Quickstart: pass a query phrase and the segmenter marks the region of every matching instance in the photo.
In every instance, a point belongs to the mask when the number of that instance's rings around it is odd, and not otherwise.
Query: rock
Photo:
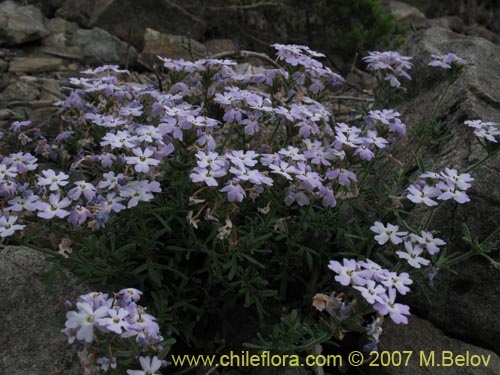
[[[113,3],[113,0],[65,0],[57,11],[55,15],[78,23],[83,26],[88,27],[93,26],[101,14],[105,11],[107,7]]]
[[[136,49],[100,28],[84,29],[80,29],[78,24],[66,20],[61,18],[56,18],[48,21],[48,27],[52,34],[42,40],[42,47],[36,49],[36,53],[72,60],[76,60],[83,64],[91,65],[108,64],[115,64],[124,65],[128,54],[128,62],[131,67],[135,64],[138,55]]]
[[[79,25],[61,18],[55,18],[50,20],[47,24],[50,31],[51,35],[42,40],[42,46],[39,50],[40,53],[51,56],[57,56],[73,60],[83,60],[83,57],[80,46],[76,42],[74,36],[79,29]]]
[[[101,29],[94,28],[90,30],[80,29],[76,31],[71,41],[71,45],[75,45],[79,47],[81,56],[81,63],[90,65],[101,64],[119,64],[124,65],[128,54],[128,64],[133,65],[137,59],[137,51],[131,46],[127,49],[127,44],[116,37]]]
[[[66,375],[80,375],[82,371],[78,362],[76,351],[67,344],[65,336],[60,332],[64,325],[65,309],[63,304],[66,299],[74,300],[79,294],[86,292],[77,287],[72,279],[62,280],[56,277],[55,281],[51,289],[48,288],[45,273],[51,269],[51,263],[47,261],[43,255],[31,249],[11,246],[0,250],[0,293],[2,300],[0,307],[0,332],[0,346],[2,350],[0,356],[0,373],[12,375],[39,375],[43,374]]]
[[[379,351],[387,351],[391,353],[401,352],[403,364],[407,358],[403,351],[411,351],[412,353],[408,360],[408,366],[390,367],[380,367],[376,373],[380,375],[435,375],[494,375],[500,373],[500,357],[491,351],[448,337],[440,330],[428,322],[415,316],[411,316],[408,325],[397,325],[389,321],[385,321],[379,347]],[[483,365],[476,367],[471,366],[429,367],[421,364],[421,352],[427,359],[434,350],[435,364],[443,364],[441,352],[446,351],[451,352],[455,355],[462,355],[481,356],[487,360],[489,358],[488,366]],[[445,353],[445,364],[449,362]]]
[[[61,100],[66,97],[61,93],[60,89],[60,85],[54,80],[48,80],[42,85],[40,100],[46,100],[59,101]]]
[[[148,65],[157,64],[160,62],[157,57],[158,56],[167,57],[175,59],[180,59],[191,60],[204,57],[208,54],[204,45],[194,40],[178,35],[163,34],[153,29],[147,28],[145,33],[144,42],[144,48],[140,56],[140,60]]]
[[[482,38],[486,39],[494,43],[498,44],[499,42],[499,38],[495,33],[480,25],[476,24],[468,26],[465,30],[465,34]]]
[[[403,2],[397,1],[388,1],[388,7],[390,12],[394,17],[398,21],[409,19],[419,19],[417,18],[426,19],[425,15],[419,9],[408,4]]]
[[[50,34],[45,24],[45,19],[39,9],[34,6],[23,6],[11,1],[0,2],[0,44],[5,44],[10,46],[41,39]]]
[[[4,109],[0,109],[0,120],[4,120],[11,119],[18,120],[20,119],[17,113],[6,108],[2,108]]]
[[[445,16],[441,17],[429,19],[428,18],[427,23],[428,27],[437,26],[437,27],[446,28],[451,30],[455,32],[462,33],[465,31],[465,25],[462,19],[456,16]]]
[[[0,95],[0,99],[1,98],[6,101],[28,101],[38,99],[40,92],[36,84],[32,83],[25,82],[20,80],[17,80],[12,82],[4,89]]]
[[[414,34],[401,49],[401,54],[415,56],[412,72],[413,80],[407,84],[408,89],[406,101],[398,109],[408,127],[408,133],[413,132],[420,120],[427,119],[445,89],[446,81],[443,69],[427,66],[432,54],[442,54],[453,52],[469,61],[460,79],[450,88],[437,117],[443,124],[442,134],[448,138],[433,146],[429,141],[420,151],[427,160],[434,160],[433,171],[440,171],[446,166],[462,171],[485,156],[485,152],[475,138],[472,130],[463,124],[464,120],[473,119],[500,122],[500,47],[484,39],[459,35],[445,29],[433,27]],[[500,320],[498,316],[500,301],[497,297],[500,292],[500,271],[491,268],[483,258],[475,257],[454,267],[456,274],[448,272],[438,272],[434,283],[437,293],[431,294],[431,304],[422,296],[409,301],[414,311],[435,324],[448,334],[491,349],[500,354]],[[469,192],[471,203],[460,205],[450,201],[438,208],[429,228],[441,231],[440,235],[448,244],[448,249],[465,253],[469,249],[462,239],[462,222],[468,225],[473,235],[483,240],[498,227],[500,220],[500,156],[498,155],[487,163],[471,173],[475,179]],[[394,155],[400,160],[408,160],[417,145],[403,140],[395,144]],[[493,252],[492,256],[496,261],[500,261],[500,252]]]
[[[24,58],[18,58],[14,59],[10,62],[9,71],[16,73],[40,73],[60,70],[63,66],[63,60],[58,58],[42,57],[28,57]]]
[[[9,67],[9,63],[6,61],[2,59],[0,59],[0,73],[3,73],[7,71]]]
[[[76,21],[85,28],[98,27],[125,41],[129,42],[139,50],[143,49],[146,28],[151,28],[160,32],[165,33],[184,35],[188,35],[197,40],[205,34],[206,22],[198,15],[203,4],[200,0],[186,2],[150,0],[132,1],[106,0],[65,0],[63,6],[56,12],[56,16]]]
[[[207,51],[208,55],[212,55],[223,52],[237,50],[238,48],[232,39],[210,39],[204,43],[205,47]]]

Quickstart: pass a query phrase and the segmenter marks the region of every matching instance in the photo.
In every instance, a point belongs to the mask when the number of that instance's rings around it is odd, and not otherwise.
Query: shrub
[[[382,107],[401,91],[400,78],[410,79],[411,58],[394,53],[371,53],[366,60],[379,77],[380,85],[374,103],[358,108],[349,125],[336,119],[335,103],[343,84],[342,78],[318,60],[324,56],[304,46],[276,44],[277,60],[272,68],[253,68],[245,72],[232,60],[203,59],[193,62],[163,58],[165,72],[157,86],[126,82],[128,72],[109,65],[82,72],[88,77],[69,80],[77,89],[59,106],[63,112],[58,136],[49,140],[30,122],[15,122],[1,139],[3,150],[9,150],[0,163],[0,235],[35,247],[41,230],[59,240],[59,255],[54,260],[69,267],[87,283],[103,286],[110,292],[127,286],[145,291],[143,299],[155,315],[165,337],[178,339],[173,350],[216,353],[247,341],[250,348],[289,352],[313,352],[318,344],[338,345],[349,332],[365,333],[365,350],[376,350],[384,315],[398,323],[407,323],[409,308],[397,298],[431,282],[437,271],[476,254],[488,258],[496,234],[481,242],[464,233],[471,250],[463,254],[454,253],[429,226],[436,207],[446,201],[461,204],[469,201],[467,191],[474,179],[469,173],[498,153],[498,125],[490,122],[467,121],[488,153],[483,160],[461,173],[452,168],[436,171],[417,154],[406,166],[386,152],[407,131],[399,112]],[[452,54],[435,57],[431,65],[444,69],[450,86],[457,80],[466,62]],[[419,144],[427,142],[438,125],[431,117],[414,136]],[[142,368],[157,368],[170,349],[171,342],[156,351],[158,358],[141,359]],[[406,219],[414,205],[431,207],[420,223],[410,225]],[[394,164],[390,174],[381,179],[375,169],[384,159]],[[96,310],[105,304],[113,314],[114,300],[123,298],[123,291],[94,306]],[[100,321],[101,311],[94,327],[96,333],[114,336]],[[148,355],[133,345],[131,354]],[[265,334],[255,337],[256,326]]]

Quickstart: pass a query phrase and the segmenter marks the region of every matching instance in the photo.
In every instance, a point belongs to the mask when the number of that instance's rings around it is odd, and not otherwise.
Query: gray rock
[[[17,73],[40,73],[60,70],[63,66],[63,60],[58,58],[42,57],[28,57],[24,58],[18,58],[14,59],[10,62],[9,71]]]
[[[144,48],[140,56],[141,62],[151,65],[160,63],[157,56],[167,57],[169,58],[191,60],[207,56],[207,51],[204,45],[196,41],[179,35],[163,34],[153,29],[147,28],[145,32]]]
[[[56,16],[64,18],[78,23],[83,26],[88,27],[93,26],[99,17],[114,0],[67,0],[62,3],[60,8],[56,11]]]
[[[410,134],[421,119],[428,119],[445,88],[446,82],[443,69],[427,66],[432,54],[442,54],[453,52],[469,61],[460,79],[452,86],[437,115],[438,120],[443,123],[442,135],[448,137],[435,146],[429,141],[421,151],[427,160],[434,160],[433,170],[438,171],[448,166],[462,171],[482,158],[486,154],[475,138],[471,129],[463,124],[464,120],[471,119],[500,122],[500,47],[484,39],[455,34],[449,30],[434,27],[417,32],[403,47],[401,52],[406,55],[415,56],[412,77],[405,102],[397,109],[401,112]],[[436,293],[431,295],[431,305],[423,298],[411,300],[413,309],[449,334],[500,352],[500,321],[498,317],[500,301],[497,297],[500,292],[500,271],[491,268],[483,258],[476,257],[454,267],[456,274],[440,271],[435,280]],[[471,173],[475,179],[469,193],[472,202],[462,205],[449,201],[437,210],[430,227],[441,231],[441,236],[448,242],[450,250],[464,252],[469,249],[462,239],[461,224],[466,223],[473,234],[482,240],[497,228],[500,221],[500,155]],[[406,140],[397,144],[394,154],[401,160],[409,160],[416,146]],[[491,256],[499,262],[500,253],[496,252]],[[416,211],[418,217],[422,217],[421,212]]]
[[[499,36],[485,27],[477,24],[476,24],[468,26],[465,30],[465,34],[482,38],[486,39],[494,43],[498,44],[499,42]]]
[[[390,12],[394,17],[397,21],[401,21],[405,19],[426,18],[425,17],[424,13],[417,8],[410,5],[404,2],[398,1],[388,1],[388,7]]]
[[[103,29],[125,41],[129,42],[137,48],[142,51],[146,28],[151,28],[163,33],[186,35],[198,40],[206,30],[206,23],[202,18],[204,2],[195,0],[189,2],[148,0],[134,1],[102,0],[65,0],[63,6],[56,12],[56,16],[75,21],[86,28],[97,27]]]
[[[0,99],[1,98],[6,101],[13,101],[17,100],[22,101],[28,101],[38,99],[40,92],[36,84],[26,82],[18,80],[12,82],[4,89],[0,95]]]
[[[500,358],[493,352],[449,337],[430,323],[415,316],[411,316],[408,325],[397,325],[389,321],[385,321],[379,347],[380,351],[396,352],[411,351],[412,353],[407,362],[408,366],[390,367],[379,367],[377,374],[396,375],[493,375],[500,373]],[[488,365],[470,366],[425,366],[427,361],[434,352],[434,364],[450,364],[450,351],[456,359],[458,355],[468,356],[477,356],[474,360],[483,358],[488,361]],[[406,362],[407,355],[402,353],[402,364]]]
[[[20,247],[8,247],[0,250],[0,293],[2,300],[0,307],[0,333],[0,349],[0,373],[12,375],[39,375],[43,374],[66,375],[78,375],[82,373],[75,348],[71,348],[67,343],[64,335],[60,332],[64,324],[65,314],[64,301],[68,299],[73,300],[80,294],[84,292],[74,285],[71,280],[63,280],[56,279],[52,289],[48,289],[45,274],[51,267],[51,263],[47,261],[43,255],[31,249]]]
[[[460,33],[464,33],[465,29],[465,25],[463,20],[456,16],[442,16],[444,17],[432,18],[427,20],[427,26],[430,27],[435,26],[449,29],[456,32]]]
[[[90,30],[80,29],[73,35],[72,44],[77,46],[80,48],[81,58],[81,63],[93,65],[96,64],[124,64],[127,58],[127,44],[116,37],[101,29],[97,28],[94,28]],[[134,64],[137,59],[137,52],[134,47],[130,46],[128,49],[128,58],[129,64]]]
[[[22,6],[11,1],[0,2],[0,44],[12,45],[16,45],[31,41],[38,40],[50,34],[45,24],[45,19],[39,9],[34,6]]]
[[[9,63],[6,61],[2,59],[0,59],[0,73],[3,73],[7,71],[9,67]]]

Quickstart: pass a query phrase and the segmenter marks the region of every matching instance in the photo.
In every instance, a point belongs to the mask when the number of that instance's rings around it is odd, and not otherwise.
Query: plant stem
[[[467,173],[474,170],[482,165],[495,156],[500,152],[500,147],[499,149],[492,153],[487,155],[486,157],[474,164],[465,170],[464,173]]]

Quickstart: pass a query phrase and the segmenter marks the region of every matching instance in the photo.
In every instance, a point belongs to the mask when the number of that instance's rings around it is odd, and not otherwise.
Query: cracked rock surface
[[[445,29],[434,27],[417,33],[402,47],[401,54],[415,57],[412,72],[413,81],[408,85],[409,89],[404,104],[397,108],[401,113],[410,133],[415,129],[420,119],[430,116],[446,86],[446,79],[442,69],[427,66],[432,54],[444,54],[452,52],[468,60],[468,64],[459,80],[450,89],[436,118],[443,123],[441,139],[437,144],[427,143],[421,151],[425,158],[434,160],[433,171],[439,171],[448,166],[461,172],[487,155],[475,138],[472,129],[464,125],[464,120],[500,121],[500,47],[484,39],[460,35]],[[454,267],[456,274],[443,272],[437,274],[435,281],[437,293],[431,294],[431,304],[422,296],[412,302],[412,310],[435,324],[449,334],[491,349],[500,354],[500,321],[497,314],[500,309],[500,271],[492,268],[483,258],[475,257]],[[447,241],[450,249],[466,252],[468,248],[462,239],[461,223],[466,223],[472,234],[483,240],[500,224],[500,154],[487,163],[471,173],[475,179],[469,192],[471,202],[461,205],[449,201],[437,210],[430,227],[441,231],[440,237]],[[408,160],[417,146],[405,140],[398,142],[393,154],[401,160]],[[500,252],[491,254],[496,261],[500,261]],[[419,218],[425,218],[425,214],[419,213]]]
[[[66,336],[60,332],[64,325],[65,309],[63,305],[65,300],[75,300],[77,296],[85,292],[81,287],[75,285],[71,279],[63,281],[57,277],[51,289],[47,287],[47,277],[46,272],[51,269],[51,264],[42,254],[28,248],[11,246],[0,250],[0,294],[2,301],[0,305],[0,374],[19,375],[80,375],[82,372],[74,346],[70,347],[67,343]]]

